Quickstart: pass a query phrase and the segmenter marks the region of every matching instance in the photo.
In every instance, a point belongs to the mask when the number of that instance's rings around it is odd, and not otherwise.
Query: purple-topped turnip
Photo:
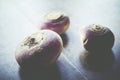
[[[40,26],[39,27],[40,30],[47,29],[53,30],[54,31],[58,33],[58,34],[62,34],[68,29],[70,22],[69,17],[65,15],[63,15],[65,14],[59,11],[54,11],[52,12],[51,12],[47,14],[44,16],[44,20]]]
[[[46,66],[54,63],[59,56],[61,52],[63,47],[63,43],[61,38],[56,32],[49,30],[42,30],[40,31],[35,33],[25,38],[17,47],[15,57],[18,63],[21,67],[28,64],[37,64],[42,66]]]
[[[109,28],[103,26],[101,25],[94,24],[90,25],[84,28],[83,32],[81,36],[84,48],[89,51],[96,51],[109,50],[113,47],[114,41],[114,36],[112,32]]]

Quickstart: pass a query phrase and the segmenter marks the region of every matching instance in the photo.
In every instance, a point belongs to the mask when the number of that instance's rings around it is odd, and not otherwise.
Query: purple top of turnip
[[[70,23],[69,18],[68,16],[64,15],[65,14],[59,11],[53,11],[55,12],[51,12],[45,15],[43,23],[40,27],[40,29],[43,29],[41,30],[46,29],[52,30],[58,33],[59,34],[63,34],[68,28]]]
[[[62,50],[63,46],[63,43],[61,38],[57,33],[50,30],[42,30],[39,32],[37,32],[25,38],[18,46],[16,50],[16,59],[20,65],[26,64],[26,62],[35,63],[43,65],[48,65],[54,63],[60,54]]]
[[[114,36],[111,30],[108,28],[101,25],[95,24],[91,24],[93,25],[90,25],[84,28],[83,32],[81,36],[83,43],[83,44],[86,50],[87,49],[89,51],[93,51],[106,50],[111,49],[114,43]]]

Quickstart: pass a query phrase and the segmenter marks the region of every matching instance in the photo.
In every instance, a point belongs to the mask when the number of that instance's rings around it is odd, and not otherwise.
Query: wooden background
[[[120,1],[118,0],[0,0],[0,80],[120,80],[120,27]],[[71,20],[70,26],[66,33],[62,35],[61,36],[64,42],[64,48],[60,56],[55,64],[49,68],[44,70],[34,68],[29,70],[20,70],[19,66],[16,61],[14,56],[16,47],[19,42],[23,40],[26,36],[31,34],[34,32],[38,31],[37,27],[39,26],[42,19],[42,16],[48,12],[54,10],[59,10],[65,12],[70,18],[70,22]],[[94,64],[85,66],[85,60],[84,58],[88,52],[84,49],[80,41],[80,38],[79,33],[81,32],[82,28],[86,26],[86,25],[93,24],[100,24],[104,26],[106,26],[111,29],[114,34],[115,38],[115,42],[113,47],[111,51],[106,53],[105,51],[105,55],[100,56],[96,56],[92,58]]]

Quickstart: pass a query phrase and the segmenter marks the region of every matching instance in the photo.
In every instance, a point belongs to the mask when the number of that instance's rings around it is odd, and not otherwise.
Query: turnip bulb
[[[114,36],[112,32],[109,28],[108,28],[101,25],[93,24],[91,25],[90,25],[84,28],[83,32],[82,33],[81,37],[83,44],[84,48],[89,51],[103,51],[101,50],[105,51],[103,50],[109,50],[113,47],[114,43]]]
[[[21,67],[26,65],[33,64],[37,64],[43,66],[47,66],[54,63],[57,59],[59,56],[61,52],[63,47],[63,43],[61,38],[56,32],[49,30],[41,30],[41,31],[34,33],[27,37],[17,46],[16,51],[15,57],[18,63]]]
[[[50,12],[44,16],[44,19],[42,23],[39,27],[40,30],[47,29],[53,30],[54,31],[58,33],[59,34],[64,34],[62,33],[66,32],[67,28],[68,29],[70,22],[69,17],[67,16],[63,13],[59,11],[52,11]]]

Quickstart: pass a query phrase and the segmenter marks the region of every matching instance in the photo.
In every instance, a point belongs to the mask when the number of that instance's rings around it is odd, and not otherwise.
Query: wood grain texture
[[[120,1],[118,0],[86,0],[34,0],[0,0],[0,80],[120,80],[120,30],[119,25],[120,27],[120,8],[119,10],[120,5]],[[64,48],[60,56],[55,64],[49,68],[45,69],[33,69],[35,68],[29,69],[21,70],[15,59],[15,55],[14,57],[16,47],[20,41],[22,41],[26,36],[31,34],[34,32],[38,31],[37,27],[41,25],[40,24],[43,15],[52,10],[60,10],[66,13],[70,18],[70,26],[66,33],[62,35],[61,36],[63,40],[64,44]],[[88,53],[83,47],[80,40],[80,35],[81,31],[86,25],[93,24],[93,23],[98,24],[102,24],[100,25],[106,26],[111,29],[114,34],[115,38],[115,42],[113,47],[111,51],[109,52],[105,52],[105,54],[108,53],[108,55],[95,56],[91,56],[94,58],[86,54]],[[85,62],[84,57],[87,57],[85,56],[89,56],[93,61],[92,65],[85,65],[84,66]],[[88,67],[95,66],[92,69]],[[93,65],[93,64],[98,65],[96,66]]]

